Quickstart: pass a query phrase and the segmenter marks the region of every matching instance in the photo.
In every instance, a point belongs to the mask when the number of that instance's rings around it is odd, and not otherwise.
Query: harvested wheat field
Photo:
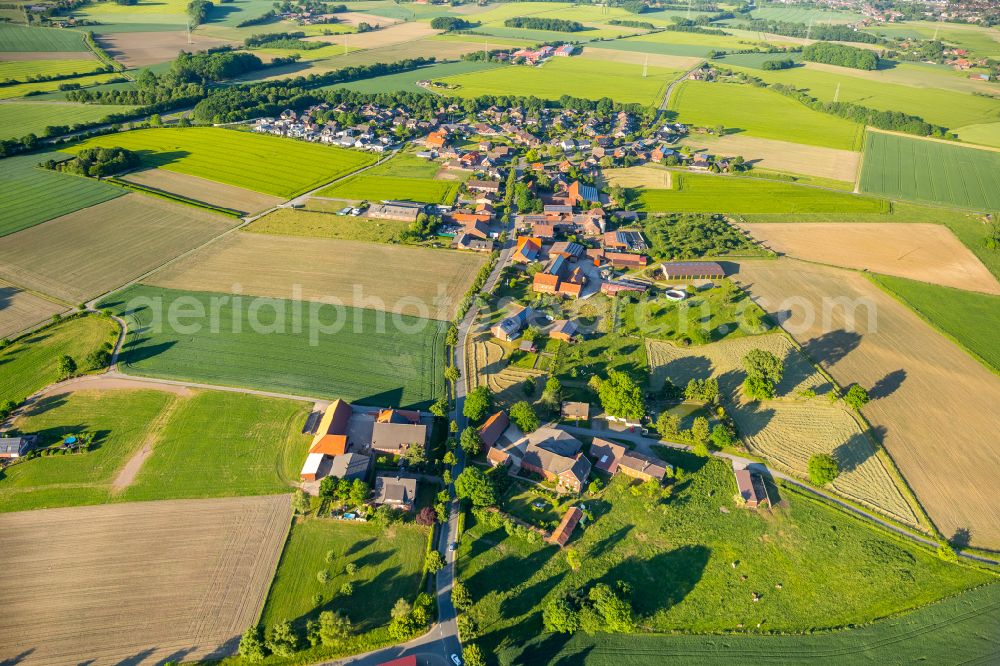
[[[694,149],[725,156],[742,156],[749,162],[760,168],[854,183],[860,163],[861,153],[852,151],[735,134],[721,137],[705,135],[693,135],[682,140],[680,145],[687,145]]]
[[[154,168],[134,172],[127,175],[124,180],[171,193],[213,205],[250,214],[261,212],[280,204],[283,200],[279,197],[269,195],[243,188],[163,169]]]
[[[361,49],[344,54],[333,56],[312,62],[313,67],[321,71],[330,71],[346,67],[372,64],[380,62],[389,63],[412,58],[433,55],[439,60],[457,60],[464,54],[481,50],[481,43],[456,41],[443,41],[420,38],[372,46],[366,41],[362,44],[358,36],[347,37],[349,46]],[[384,30],[366,34],[364,36],[380,34]],[[342,38],[338,43],[344,43]],[[338,37],[334,35],[327,38]]]
[[[0,592],[6,617],[4,630],[0,635],[0,661],[28,666],[51,664],[137,664],[217,658],[234,652],[241,632],[256,621],[282,550],[291,515],[289,495],[260,497],[148,502],[10,513],[0,516],[0,557],[17,575],[0,577]]]
[[[359,12],[350,11],[337,14],[338,22],[346,23],[356,28],[360,23],[365,22],[372,26],[377,25],[385,27],[401,22],[401,19],[394,18]]]
[[[440,31],[432,29],[428,23],[418,22],[405,22],[395,24],[382,29],[361,35],[346,33],[331,35],[321,35],[306,37],[305,41],[316,41],[344,45],[345,39],[350,46],[372,49],[416,40],[440,33]]]
[[[175,31],[134,32],[119,32],[102,34],[98,39],[99,44],[115,59],[130,68],[138,68],[165,62],[174,59],[181,50],[192,52],[233,44],[232,41],[208,37],[195,31],[191,32],[191,43],[189,44],[187,31],[182,29]]]
[[[607,185],[631,188],[639,187],[650,189],[672,189],[672,179],[671,172],[663,168],[652,166],[632,166],[634,167],[615,168],[602,170],[602,176]]]
[[[485,258],[476,254],[345,240],[277,236],[251,233],[236,233],[182,260],[144,281],[148,285],[185,290],[229,293],[237,283],[244,294],[300,300],[335,299],[347,306],[401,313],[426,318],[450,320]]]
[[[494,395],[494,400],[497,405],[510,407],[513,403],[526,399],[523,390],[524,382],[529,379],[536,379],[547,374],[540,370],[510,366],[503,361],[505,353],[504,347],[488,334],[470,337],[467,347],[465,376],[470,377],[472,388],[487,386]],[[539,382],[540,386],[536,386],[536,394],[530,398],[535,401],[540,395],[544,382]]]
[[[738,280],[749,288],[756,301],[768,312],[783,320],[783,325],[802,345],[808,355],[823,364],[842,386],[856,382],[868,389],[872,400],[863,410],[930,517],[947,537],[968,528],[972,545],[1000,549],[1000,507],[996,502],[996,486],[1000,473],[1000,440],[997,436],[996,396],[1000,395],[1000,379],[859,273],[786,259],[772,261],[742,260]]]
[[[31,293],[22,290],[10,284],[0,280],[0,338],[6,338],[29,328],[48,319],[54,314],[66,311],[65,307]]]
[[[619,62],[640,65],[648,64],[652,66],[681,71],[689,70],[705,59],[700,57],[682,56],[600,48],[600,49],[589,48],[585,46],[577,57],[586,60],[597,60]]]
[[[884,223],[779,223],[775,224],[745,224],[739,225],[772,250],[795,258],[913,279],[956,288],[1000,295],[1000,283],[973,253],[956,238],[945,225],[932,224]]]
[[[848,498],[908,524],[916,525],[919,521],[868,438],[851,415],[839,404],[831,404],[827,398],[832,386],[795,348],[785,336],[778,334],[733,339],[702,346],[682,348],[667,342],[647,340],[646,344],[653,388],[659,389],[668,377],[676,386],[684,386],[692,378],[718,377],[722,395],[732,397],[727,405],[750,451],[766,457],[776,469],[806,478],[809,457],[816,453],[833,453],[841,463],[842,473],[831,486],[838,492]],[[739,392],[744,376],[741,359],[750,350],[755,348],[768,350],[785,361],[784,377],[776,389],[776,399],[761,403],[743,400]],[[802,394],[808,389],[816,393],[813,398]]]
[[[0,249],[0,277],[13,283],[75,304],[113,289],[236,225],[236,220],[141,194],[128,194],[107,202],[77,211],[5,237]]]

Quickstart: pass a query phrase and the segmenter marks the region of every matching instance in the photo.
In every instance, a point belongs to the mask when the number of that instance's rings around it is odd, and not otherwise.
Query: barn
[[[666,280],[683,279],[720,279],[725,277],[725,271],[719,263],[715,262],[666,262],[660,266]]]

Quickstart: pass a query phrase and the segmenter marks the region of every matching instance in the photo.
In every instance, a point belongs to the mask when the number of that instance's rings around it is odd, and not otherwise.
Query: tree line
[[[555,31],[564,32],[577,32],[585,30],[585,26],[581,22],[552,18],[524,17],[513,17],[505,20],[504,25],[508,27]]]
[[[470,29],[478,25],[478,22],[471,22],[461,18],[448,16],[437,16],[430,22],[433,29],[446,31],[465,30]]]
[[[876,70],[879,62],[878,56],[873,52],[869,50],[838,44],[817,42],[806,46],[802,49],[802,56],[804,60],[820,63],[835,65],[863,70]]]
[[[753,19],[741,24],[739,28],[757,32],[764,32],[787,36],[803,38],[809,38],[822,41],[844,41],[862,43],[877,44],[883,41],[877,36],[872,34],[859,31],[844,25],[828,25],[824,24],[810,26],[805,24],[764,19]]]

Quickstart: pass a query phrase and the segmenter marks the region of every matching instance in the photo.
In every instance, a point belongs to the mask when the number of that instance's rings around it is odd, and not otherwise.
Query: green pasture
[[[115,198],[126,193],[125,189],[87,178],[47,170],[36,166],[49,159],[62,159],[66,156],[58,153],[36,153],[27,155],[8,157],[0,161],[0,180],[3,184],[3,205],[0,209],[0,237],[35,225],[65,214]]]
[[[29,27],[7,23],[0,23],[0,52],[8,51],[17,52],[87,52],[83,33],[73,30],[37,27]]]
[[[678,76],[679,72],[657,67],[648,67],[648,77],[642,78],[643,66],[616,62],[577,59],[571,57],[552,59],[540,67],[533,67],[509,65],[489,70],[441,78],[439,81],[457,88],[442,93],[466,98],[487,95],[505,95],[534,96],[545,99],[557,99],[564,94],[594,100],[609,96],[619,103],[659,104],[668,84]]]
[[[390,159],[379,164],[366,171],[365,175],[376,176],[389,176],[399,178],[432,179],[441,171],[441,164],[435,161],[416,156],[414,149],[410,148],[401,151]]]
[[[29,77],[46,76],[63,76],[73,74],[87,74],[98,70],[102,65],[96,60],[65,60],[53,59],[51,60],[34,60],[0,61],[0,82],[11,81],[23,81]]]
[[[75,77],[71,79],[62,79],[58,80],[17,84],[0,87],[0,100],[5,100],[28,96],[30,94],[55,92],[59,90],[59,86],[70,83],[77,84],[85,88],[122,78],[120,73],[100,73]]]
[[[92,3],[73,13],[83,18],[92,20],[102,24],[147,24],[168,25],[176,29],[183,29],[187,23],[186,8],[187,4],[186,0],[140,0],[136,4],[128,5],[121,5],[114,2],[100,2]],[[213,14],[209,13],[209,20],[213,20]]]
[[[693,81],[683,81],[671,96],[671,109],[675,111],[680,122],[711,127],[721,125],[731,132],[739,130],[758,137],[847,150],[857,150],[861,147],[862,126],[835,116],[812,110],[795,100],[772,91],[747,85]]]
[[[292,394],[345,399],[371,405],[404,407],[430,404],[443,394],[444,341],[445,322],[406,316],[392,316],[380,311],[271,299],[280,315],[270,308],[258,315],[261,333],[252,329],[248,310],[255,299],[243,298],[235,307],[228,295],[200,292],[190,292],[136,285],[103,301],[100,306],[128,316],[129,334],[121,356],[122,369],[131,374],[196,381],[219,385],[247,387]],[[194,322],[196,331],[181,333],[166,324],[156,331],[154,313],[162,303],[163,314],[180,298],[207,314]],[[213,332],[207,316],[215,306],[218,313],[218,332]],[[296,313],[300,313],[300,329],[296,329]]]
[[[373,78],[365,79],[326,87],[327,89],[338,88],[345,88],[364,93],[377,93],[401,91],[410,91],[425,92],[429,89],[416,85],[419,80],[431,80],[451,76],[494,69],[503,66],[496,63],[467,61],[457,61],[440,63],[410,71]]]
[[[395,525],[387,530],[372,524],[347,522],[326,518],[300,518],[293,524],[266,601],[261,622],[266,628],[287,619],[302,629],[307,620],[314,619],[324,610],[336,610],[346,614],[351,621],[355,632],[364,633],[389,622],[391,608],[400,597],[412,602],[419,591],[424,553],[427,540],[426,528],[411,525]],[[329,582],[321,583],[317,577],[322,570],[330,574]],[[349,596],[340,592],[345,583],[351,583],[353,590]],[[345,571],[347,564],[355,564],[356,570],[352,576]],[[321,601],[314,603],[316,594]]]
[[[460,183],[455,181],[368,175],[367,172],[338,182],[317,192],[317,196],[341,199],[379,201],[387,199],[409,200],[427,203],[451,203],[455,199]]]
[[[0,104],[0,139],[19,138],[31,133],[41,136],[49,126],[68,126],[99,121],[111,114],[130,112],[134,107],[128,106],[62,103],[58,104],[33,102],[12,102]]]
[[[968,125],[964,127],[958,128],[954,131],[962,141],[988,146],[1000,148],[1000,120],[998,122]]]
[[[593,518],[575,532],[567,545],[578,554],[579,568],[570,569],[564,552],[553,546],[532,544],[468,519],[460,548],[459,575],[476,602],[469,614],[480,628],[477,642],[489,652],[504,644],[513,652],[542,634],[541,610],[548,600],[600,582],[627,584],[640,635],[647,632],[726,633],[725,639],[698,638],[704,644],[727,643],[731,633],[798,633],[856,625],[899,613],[996,579],[990,574],[940,561],[935,554],[784,486],[768,489],[782,507],[758,512],[738,508],[732,500],[736,490],[729,461],[703,458],[684,452],[661,449],[661,455],[680,471],[672,491],[657,499],[631,492],[627,477],[617,477],[600,496],[581,498]],[[546,643],[559,644],[569,637],[549,637]],[[522,655],[515,663],[536,663]]]
[[[295,236],[388,243],[395,241],[400,233],[409,228],[409,223],[403,221],[387,220],[375,220],[369,218],[335,214],[344,207],[344,202],[323,200],[310,198],[305,205],[306,210],[296,210],[284,208],[276,210],[256,220],[244,229],[248,232],[288,236]]]
[[[774,213],[844,213],[857,212],[880,213],[888,212],[887,202],[877,198],[859,196],[848,193],[763,179],[674,173],[674,189],[647,189],[639,191],[638,199],[642,210],[649,212]]]
[[[1000,152],[911,137],[874,132],[869,132],[866,137],[863,165],[860,182],[862,191],[895,198],[923,201],[982,210],[995,210],[1000,208]]]
[[[1000,296],[968,291],[886,275],[872,275],[873,281],[904,303],[946,334],[996,372],[1000,373],[1000,348],[997,344],[996,334],[1000,329]]]
[[[144,166],[156,167],[201,177],[278,196],[292,197],[375,162],[374,156],[355,151],[262,134],[208,127],[192,127],[137,130],[89,139],[64,150],[75,151],[96,146],[118,146],[139,152]]]
[[[894,38],[901,37],[916,37],[926,39],[938,39],[949,45],[970,50],[977,57],[1000,57],[1000,31],[996,27],[990,28],[978,26],[927,21],[907,21],[898,24],[882,25],[866,28],[866,31]]]
[[[816,24],[845,24],[859,21],[864,18],[861,14],[854,12],[818,9],[793,6],[786,7],[774,6],[764,6],[753,11],[751,15],[752,18],[795,23]]]

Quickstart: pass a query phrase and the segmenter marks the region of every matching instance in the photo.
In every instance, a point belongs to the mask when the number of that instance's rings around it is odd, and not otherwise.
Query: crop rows
[[[59,51],[66,52],[83,52],[87,50],[84,43],[83,34],[72,30],[35,27],[27,27],[10,24],[0,24],[0,51],[27,52]]]

